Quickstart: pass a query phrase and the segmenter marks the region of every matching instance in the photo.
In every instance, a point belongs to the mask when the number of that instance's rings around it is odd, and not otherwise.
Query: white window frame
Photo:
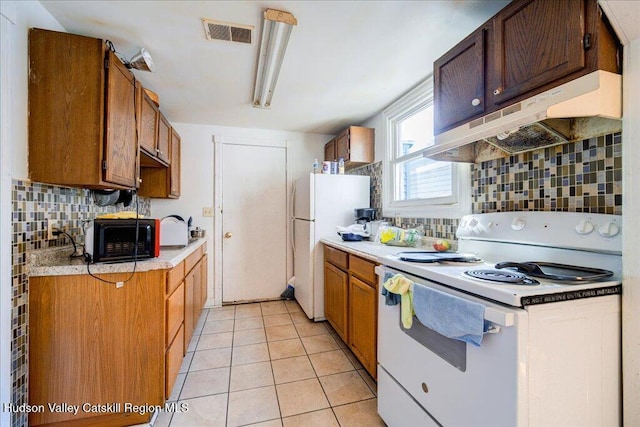
[[[471,213],[471,188],[470,165],[463,163],[452,163],[452,196],[441,198],[410,200],[394,200],[394,191],[396,183],[394,181],[394,160],[408,160],[422,156],[422,150],[396,158],[398,130],[398,123],[415,112],[432,104],[433,100],[433,80],[431,76],[425,80],[383,111],[385,143],[385,150],[383,164],[383,189],[382,200],[383,217],[435,218],[454,218],[463,216]]]

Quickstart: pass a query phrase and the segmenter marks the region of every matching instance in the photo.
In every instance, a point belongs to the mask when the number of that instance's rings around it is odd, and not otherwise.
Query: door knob
[[[232,237],[232,233],[230,232],[226,232],[224,236],[226,238],[230,238]]]

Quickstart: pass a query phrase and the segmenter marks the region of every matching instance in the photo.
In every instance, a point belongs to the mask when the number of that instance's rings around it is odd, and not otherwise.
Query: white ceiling
[[[144,85],[159,95],[161,109],[170,121],[177,122],[335,134],[347,125],[358,124],[376,114],[432,73],[433,62],[503,7],[509,1],[430,1],[41,1],[43,5],[69,32],[111,40],[122,55],[129,58],[142,46],[152,55],[156,68],[155,73],[135,72]],[[287,11],[297,18],[298,24],[293,30],[270,110],[256,109],[251,106],[261,29],[262,13],[267,7]],[[206,40],[201,18],[255,26],[253,45]]]

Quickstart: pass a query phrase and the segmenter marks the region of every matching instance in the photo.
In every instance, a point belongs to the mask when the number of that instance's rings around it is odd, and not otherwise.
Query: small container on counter
[[[338,174],[338,162],[334,161],[329,163],[331,163],[331,174]]]
[[[329,161],[323,161],[322,164],[322,173],[325,174],[330,174],[331,172],[331,162]]]

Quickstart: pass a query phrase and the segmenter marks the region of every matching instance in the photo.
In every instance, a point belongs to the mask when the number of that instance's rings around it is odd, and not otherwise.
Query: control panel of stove
[[[470,239],[517,242],[553,247],[612,252],[621,252],[622,217],[615,215],[567,212],[539,212],[505,212],[467,215],[461,219],[456,234],[459,239]]]

